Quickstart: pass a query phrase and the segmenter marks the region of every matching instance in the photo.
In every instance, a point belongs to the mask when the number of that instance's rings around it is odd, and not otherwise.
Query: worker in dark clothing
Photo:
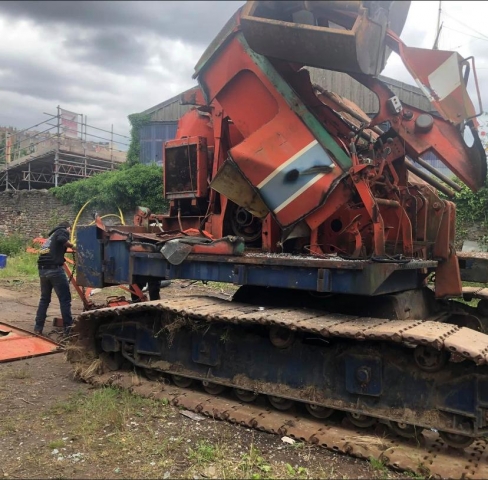
[[[71,311],[71,295],[69,282],[63,267],[65,260],[64,256],[68,247],[74,249],[74,246],[70,243],[69,238],[71,227],[69,222],[61,222],[59,225],[49,232],[49,237],[41,248],[38,260],[38,265],[41,290],[41,295],[35,319],[35,333],[42,334],[53,288],[58,298],[63,321],[64,334],[69,335],[73,321]]]

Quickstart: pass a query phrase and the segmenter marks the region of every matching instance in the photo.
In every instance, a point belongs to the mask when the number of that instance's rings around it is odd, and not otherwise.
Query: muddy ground
[[[378,461],[363,461],[300,443],[292,445],[283,442],[280,437],[209,419],[197,421],[184,417],[177,408],[151,400],[138,398],[112,389],[95,389],[73,378],[71,367],[66,361],[62,352],[53,355],[0,364],[0,477],[9,478],[293,478],[400,478],[404,476],[388,470]],[[38,298],[38,283],[1,280],[0,285],[0,321],[32,331]],[[233,291],[216,285],[199,286],[175,281],[171,286],[161,290],[163,295],[180,296],[204,291],[214,295],[228,297]],[[44,333],[50,333],[53,316],[59,316],[59,304],[53,299]],[[73,292],[73,314],[80,314],[83,306]],[[116,293],[107,289],[95,295],[97,302],[102,302],[106,295]]]

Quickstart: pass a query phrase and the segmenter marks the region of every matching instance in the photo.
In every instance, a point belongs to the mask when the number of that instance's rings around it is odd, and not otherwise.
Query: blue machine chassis
[[[438,264],[434,261],[413,261],[406,263],[357,260],[346,260],[339,258],[323,259],[300,257],[289,255],[279,255],[252,253],[241,256],[191,255],[181,264],[173,265],[159,253],[141,252],[130,251],[131,242],[122,240],[105,242],[102,237],[102,231],[95,226],[78,227],[77,236],[78,253],[76,275],[80,286],[101,288],[105,286],[134,283],[135,279],[184,279],[231,283],[237,285],[251,285],[354,295],[380,295],[420,288],[424,279]]]

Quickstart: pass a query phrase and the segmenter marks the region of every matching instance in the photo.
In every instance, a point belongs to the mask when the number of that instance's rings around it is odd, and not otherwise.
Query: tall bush
[[[79,210],[88,200],[94,200],[94,205],[108,210],[117,211],[117,206],[125,211],[133,210],[138,206],[146,206],[156,213],[165,213],[168,203],[163,199],[162,168],[156,165],[143,165],[139,163],[128,167],[98,174],[92,177],[51,189],[54,195],[66,204],[71,204]]]
[[[0,234],[0,254],[11,256],[18,254],[23,251],[24,251],[27,244],[26,240],[22,236],[15,234],[6,235],[4,234]]]

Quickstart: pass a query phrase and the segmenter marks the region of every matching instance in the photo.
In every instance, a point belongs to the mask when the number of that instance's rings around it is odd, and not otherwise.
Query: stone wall
[[[48,190],[20,190],[18,191],[8,191],[0,192],[0,234],[17,234],[27,238],[34,238],[38,236],[46,236],[49,231],[60,222],[64,220],[73,222],[79,210],[64,204],[53,196]],[[87,225],[93,221],[93,215],[96,205],[89,204],[83,212],[77,225]],[[132,223],[133,212],[123,212],[126,223]],[[109,217],[103,221],[109,225],[117,223],[118,219],[114,217]],[[96,210],[99,215],[119,212]]]

